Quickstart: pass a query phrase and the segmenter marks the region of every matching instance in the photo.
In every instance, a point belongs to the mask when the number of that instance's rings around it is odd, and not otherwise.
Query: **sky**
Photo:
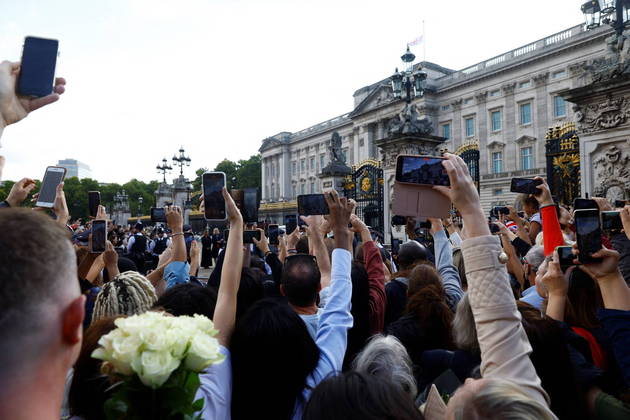
[[[166,156],[169,160],[182,145],[193,160],[185,174],[192,177],[198,167],[214,168],[224,158],[239,160],[256,153],[263,139],[282,131],[297,131],[352,110],[354,91],[391,75],[408,43],[424,32],[425,46],[415,47],[417,57],[458,70],[583,22],[580,0],[487,0],[479,1],[335,0],[105,0],[0,0],[0,60],[19,61],[24,36],[31,35],[60,40],[57,75],[67,78],[66,92],[59,102],[30,114],[25,120],[4,130],[0,154],[7,158],[3,179],[18,179],[26,176],[41,179],[46,167],[66,158],[78,159],[91,167],[93,177],[101,182],[125,182],[135,177],[144,181],[161,179],[154,167]]]

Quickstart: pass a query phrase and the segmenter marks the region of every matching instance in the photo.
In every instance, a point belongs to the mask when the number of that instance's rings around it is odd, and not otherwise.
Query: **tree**
[[[236,178],[237,178],[237,186],[239,189],[260,187],[261,183],[261,158],[259,154],[251,156],[248,160],[239,160]]]
[[[236,188],[237,175],[238,169],[238,164],[234,162],[227,159],[224,159],[215,167],[214,171],[224,172],[226,176],[226,184],[229,189]]]

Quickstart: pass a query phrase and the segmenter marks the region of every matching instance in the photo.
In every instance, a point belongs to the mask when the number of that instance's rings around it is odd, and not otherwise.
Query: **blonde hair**
[[[108,317],[123,315],[131,315],[143,313],[152,307],[157,300],[157,296],[154,288],[148,279],[139,273],[134,271],[128,271],[118,275],[111,281],[105,284],[102,290],[98,293],[93,310],[91,322]]]

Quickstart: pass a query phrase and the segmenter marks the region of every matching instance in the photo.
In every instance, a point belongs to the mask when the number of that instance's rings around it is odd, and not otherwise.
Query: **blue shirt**
[[[522,297],[518,300],[528,303],[533,306],[537,309],[542,311],[542,308],[544,300],[538,293],[535,286],[532,286],[522,292]]]
[[[302,393],[302,400],[297,400],[292,419],[302,420],[304,405],[308,400],[313,389],[324,379],[333,373],[341,371],[347,345],[347,331],[353,326],[353,319],[350,312],[352,291],[351,274],[352,253],[344,249],[334,249],[332,255],[330,293],[319,319],[319,326],[315,341],[320,351],[320,358],[316,367],[306,379],[307,386]]]
[[[190,268],[188,263],[184,261],[174,261],[169,263],[164,270],[164,275],[163,277],[166,283],[166,289],[170,288],[178,284],[185,283],[189,282],[190,279],[189,274]]]
[[[200,386],[196,393],[194,401],[200,399],[204,399],[204,407],[200,414],[202,419],[216,419],[229,420],[231,416],[232,372],[230,354],[227,348],[220,346],[220,353],[226,356],[223,362],[209,366],[208,368],[199,375],[200,382]]]

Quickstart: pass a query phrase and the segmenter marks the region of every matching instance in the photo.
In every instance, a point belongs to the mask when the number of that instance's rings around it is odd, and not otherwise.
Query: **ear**
[[[282,296],[286,296],[285,289],[284,290],[284,285],[281,284],[280,287],[280,292]]]
[[[319,283],[318,284],[318,294],[322,289],[321,282]]]
[[[82,339],[82,325],[85,314],[85,296],[81,295],[71,302],[66,308],[62,315],[62,330],[63,340],[66,344],[71,346],[80,343]]]

